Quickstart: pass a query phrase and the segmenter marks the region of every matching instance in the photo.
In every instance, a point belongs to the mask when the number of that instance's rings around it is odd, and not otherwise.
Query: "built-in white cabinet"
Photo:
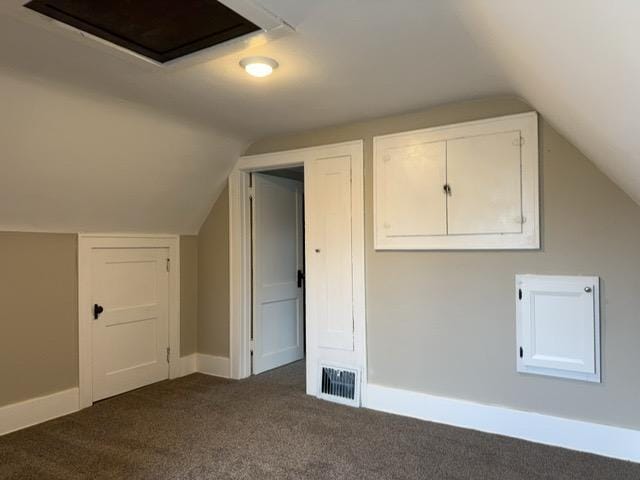
[[[374,139],[374,208],[375,248],[397,250],[452,249],[516,249],[539,248],[538,177],[538,153],[537,114],[527,113],[376,137]]]
[[[517,275],[516,280],[517,330],[517,371],[521,372],[596,382],[600,382],[600,333],[599,310],[599,277],[578,276]]]

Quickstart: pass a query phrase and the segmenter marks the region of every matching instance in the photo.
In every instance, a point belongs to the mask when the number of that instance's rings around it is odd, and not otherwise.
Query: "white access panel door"
[[[254,313],[253,317],[254,335],[253,373],[257,374],[304,358],[304,302],[302,285],[298,286],[298,270],[303,271],[304,246],[303,237],[303,183],[298,181],[261,174],[254,174],[253,213],[253,289]]]
[[[434,142],[400,147],[390,148],[383,154],[378,177],[385,201],[380,207],[385,237],[403,237],[445,235],[447,231],[446,197],[442,189],[446,182],[446,142]]]
[[[532,373],[593,381],[600,381],[599,300],[599,283],[597,277],[583,277],[521,275],[517,277],[518,335],[518,371]]]
[[[454,139],[447,141],[447,182],[449,186],[448,205],[448,234],[453,235],[515,233],[521,233],[523,220],[521,186],[521,148],[520,131],[508,132]]]
[[[305,181],[307,212],[314,212],[307,217],[307,288],[310,310],[314,312],[312,320],[318,347],[354,351],[353,288],[351,194],[351,157],[340,157],[314,159],[305,164],[306,172]]]
[[[167,356],[169,333],[168,313],[169,277],[167,270],[168,248],[112,248],[91,250],[91,287],[93,304],[102,307],[103,311],[92,322],[93,366],[93,401],[99,400],[169,378],[169,365]]]

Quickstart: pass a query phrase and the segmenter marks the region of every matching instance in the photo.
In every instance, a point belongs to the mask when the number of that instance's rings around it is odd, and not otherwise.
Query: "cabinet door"
[[[405,237],[446,235],[446,197],[443,190],[446,180],[446,142],[433,142],[387,149],[382,158],[379,174],[379,178],[383,193],[381,197],[382,225],[385,237]]]
[[[351,190],[352,186],[351,171],[351,160],[348,156],[312,160],[306,164],[306,210],[308,214],[306,223],[308,248],[307,265],[307,290],[309,294],[307,302],[309,324],[314,325],[316,338],[310,338],[315,347],[354,351],[352,243]]]
[[[455,139],[447,141],[447,182],[451,188],[448,198],[448,233],[452,235],[522,233],[522,223],[520,131],[509,132]]]
[[[518,323],[519,349],[518,370],[527,373],[534,373],[595,381],[599,381],[599,340],[598,299],[599,293],[597,277],[573,277],[525,275],[518,278]]]

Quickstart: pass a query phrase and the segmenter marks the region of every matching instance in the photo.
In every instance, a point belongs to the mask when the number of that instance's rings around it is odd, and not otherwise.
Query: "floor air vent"
[[[325,365],[321,365],[320,386],[320,392],[319,397],[330,401],[352,406],[360,407],[360,379],[359,370],[356,369]]]

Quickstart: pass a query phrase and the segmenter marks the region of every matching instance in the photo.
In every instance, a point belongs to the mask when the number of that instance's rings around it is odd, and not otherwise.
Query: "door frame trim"
[[[363,140],[346,142],[278,152],[240,157],[229,176],[229,264],[230,286],[230,377],[236,379],[246,378],[251,375],[250,338],[251,318],[251,273],[249,195],[249,173],[303,165],[307,162],[320,157],[351,156],[353,177],[352,182],[352,229],[354,233],[352,251],[354,267],[354,320],[362,333],[360,338],[354,338],[361,352],[362,382],[366,385],[366,341],[364,233]]]
[[[169,284],[169,345],[170,349],[169,378],[179,377],[181,372],[180,355],[180,240],[178,235],[130,234],[78,234],[78,347],[79,381],[79,408],[86,408],[93,404],[92,340],[91,317],[91,250],[98,248],[167,248],[170,261]]]

